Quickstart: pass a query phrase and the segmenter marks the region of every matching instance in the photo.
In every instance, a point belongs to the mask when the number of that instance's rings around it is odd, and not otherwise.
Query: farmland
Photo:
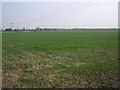
[[[3,77],[3,87],[6,88],[60,88],[86,88],[91,87],[95,88],[106,87],[119,87],[118,78],[118,60],[117,62],[118,56],[118,32],[116,31],[43,31],[39,32],[3,32],[2,37],[3,41],[2,42],[3,46],[2,49]]]

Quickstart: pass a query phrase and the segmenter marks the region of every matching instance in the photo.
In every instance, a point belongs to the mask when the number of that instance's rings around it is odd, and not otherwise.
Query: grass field
[[[30,87],[36,88],[34,87],[41,88],[75,88],[73,87],[80,88],[86,88],[91,87],[95,88],[104,87],[119,87],[118,78],[118,61],[117,63],[118,55],[117,51],[118,47],[118,35],[117,31],[50,31],[44,32],[46,31],[43,31],[39,32],[3,32],[3,40],[2,44],[3,44],[2,50],[3,54],[2,59],[3,57],[3,87],[8,88],[22,88],[32,88]]]

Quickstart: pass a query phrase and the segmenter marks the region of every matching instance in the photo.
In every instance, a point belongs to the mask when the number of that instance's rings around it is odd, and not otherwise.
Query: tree
[[[4,30],[6,31],[12,31],[12,29],[10,28],[6,29]]]

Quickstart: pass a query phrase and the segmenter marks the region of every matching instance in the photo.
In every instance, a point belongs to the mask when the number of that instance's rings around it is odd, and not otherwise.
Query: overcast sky
[[[71,28],[96,27],[117,27],[118,25],[118,9],[117,0],[105,0],[107,1],[101,0],[80,0],[80,2],[52,2],[54,1],[50,2],[2,2],[2,22],[3,28],[8,28],[10,27],[10,23],[13,23],[14,28],[24,28],[22,27],[29,28],[34,28],[38,27],[45,28]]]

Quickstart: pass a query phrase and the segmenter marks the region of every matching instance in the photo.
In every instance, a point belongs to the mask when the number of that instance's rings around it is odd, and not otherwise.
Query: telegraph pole
[[[120,0],[118,3],[118,28],[120,31]]]
[[[13,31],[13,24],[15,23],[10,23],[10,27]]]
[[[118,3],[118,67],[120,68],[120,0]],[[120,70],[118,72],[118,76],[120,76]],[[118,80],[120,83],[120,78]]]

